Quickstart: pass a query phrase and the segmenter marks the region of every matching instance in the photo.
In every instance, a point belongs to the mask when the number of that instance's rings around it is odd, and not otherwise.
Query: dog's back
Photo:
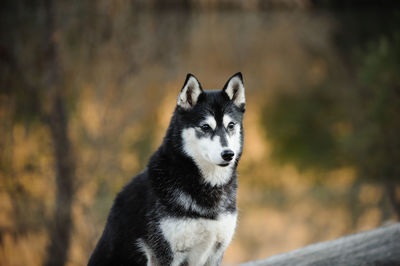
[[[131,180],[117,196],[109,215],[105,229],[89,261],[89,265],[129,265],[146,265],[146,258],[143,253],[139,250],[135,244],[135,240],[143,237],[146,233],[146,215],[149,207],[154,201],[154,196],[151,191],[148,180],[147,173],[143,172]]]

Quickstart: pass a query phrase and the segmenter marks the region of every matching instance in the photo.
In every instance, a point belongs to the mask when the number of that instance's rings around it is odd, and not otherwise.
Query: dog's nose
[[[224,150],[223,152],[222,150],[221,157],[226,161],[231,161],[234,155],[234,152],[231,150]]]

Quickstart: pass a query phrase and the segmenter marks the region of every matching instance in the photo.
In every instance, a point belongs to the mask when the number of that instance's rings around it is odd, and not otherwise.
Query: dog
[[[221,264],[225,250],[232,239],[237,223],[236,195],[237,191],[237,166],[242,153],[244,136],[243,129],[243,119],[245,111],[245,90],[242,75],[239,71],[228,80],[222,90],[204,90],[195,76],[188,74],[178,97],[177,104],[162,144],[152,156],[145,170],[131,180],[116,197],[107,220],[104,231],[89,260],[88,265],[155,265],[160,266],[207,265],[212,266]]]

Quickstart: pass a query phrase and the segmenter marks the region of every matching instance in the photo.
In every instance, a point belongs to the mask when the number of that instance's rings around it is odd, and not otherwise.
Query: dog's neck
[[[150,161],[148,168],[151,185],[159,200],[168,210],[178,214],[180,213],[194,217],[200,217],[214,219],[222,212],[232,212],[236,210],[236,196],[237,182],[236,171],[232,170],[231,174],[225,183],[221,185],[211,185],[210,182],[205,182],[204,177],[196,164],[191,158],[180,152],[176,152],[172,154],[169,152],[165,152],[167,147],[161,146],[154,156]]]

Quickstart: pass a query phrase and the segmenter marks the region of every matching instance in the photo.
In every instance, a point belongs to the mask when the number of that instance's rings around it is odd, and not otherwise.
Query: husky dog
[[[242,153],[243,141],[243,117],[245,110],[245,91],[241,73],[237,73],[228,80],[222,90],[214,91],[204,91],[199,82],[192,74],[188,74],[178,98],[176,107],[162,144],[152,156],[146,169],[130,181],[117,196],[108,218],[104,231],[89,261],[88,265],[156,265],[161,266],[170,265],[174,266],[187,265],[220,265],[225,250],[232,239],[235,230],[237,218],[236,200],[237,180],[236,168]]]

